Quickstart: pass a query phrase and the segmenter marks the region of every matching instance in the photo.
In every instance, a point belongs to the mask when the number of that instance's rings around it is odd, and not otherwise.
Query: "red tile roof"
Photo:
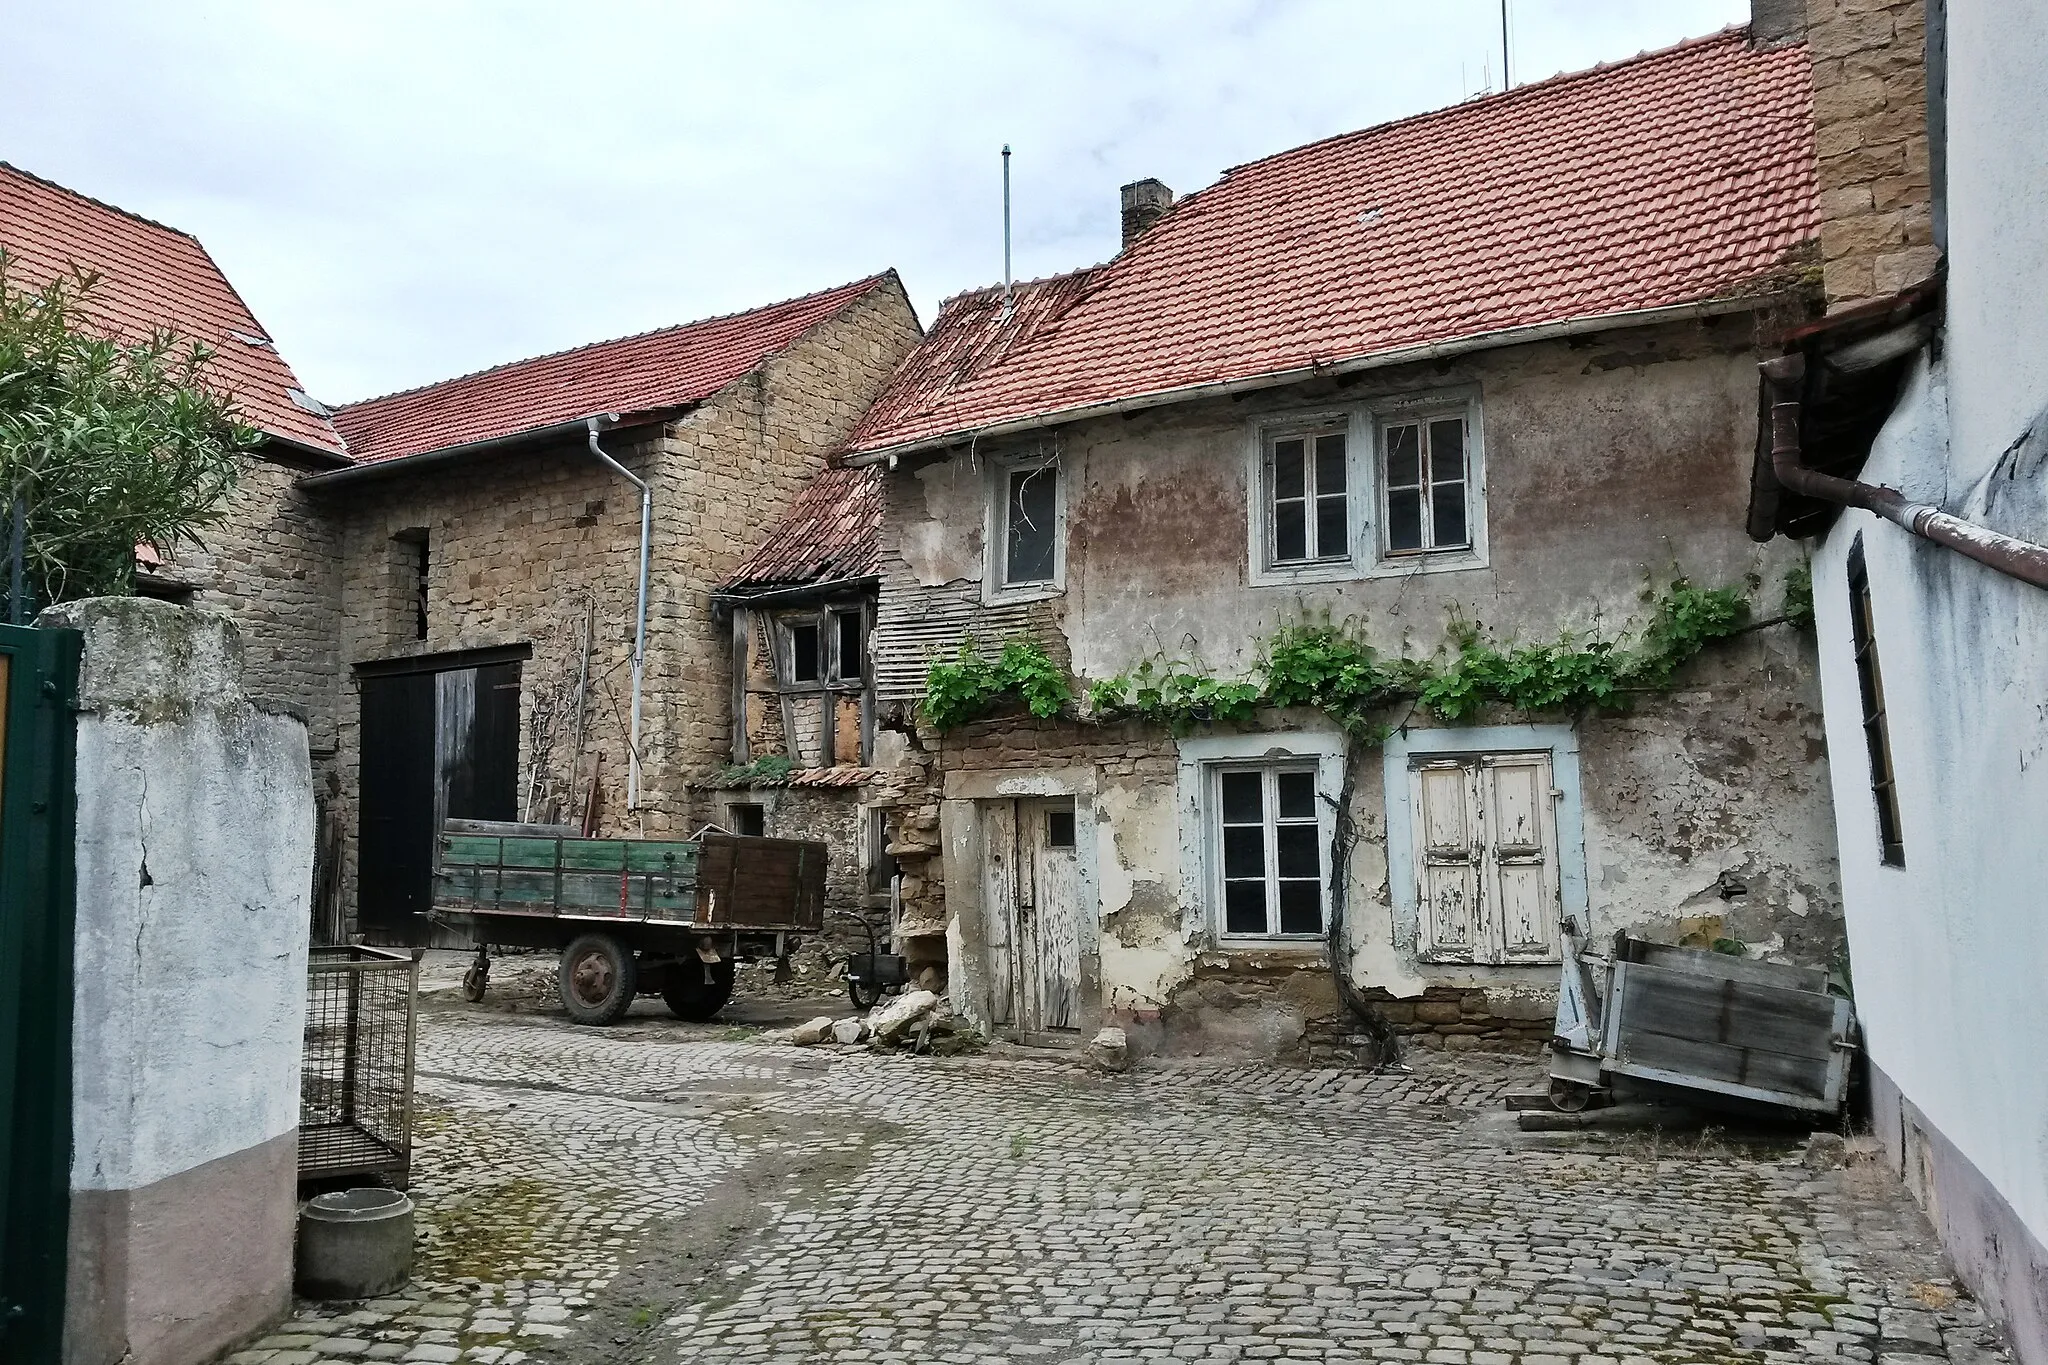
[[[719,587],[724,592],[754,592],[878,575],[877,547],[882,511],[881,472],[876,468],[829,468],[805,488],[764,541]]]
[[[16,286],[36,288],[78,266],[100,276],[88,306],[101,325],[118,335],[138,339],[164,327],[214,350],[208,369],[211,384],[234,399],[244,421],[275,437],[339,455],[343,445],[332,424],[290,397],[302,387],[248,307],[201,244],[190,235],[88,198],[0,161],[0,246],[9,255],[9,278]]]
[[[627,415],[677,408],[705,399],[875,288],[895,281],[891,270],[846,285],[742,313],[688,323],[510,363],[426,386],[345,405],[335,418],[358,462],[373,463],[526,432],[606,411]]]
[[[1011,322],[997,328],[999,290],[955,297],[847,443],[852,454],[962,437],[977,430],[1200,385],[1249,379],[1509,329],[1785,289],[1791,252],[1819,231],[1808,59],[1803,46],[1753,52],[1742,28],[1295,149],[1230,170],[1218,183],[1183,200],[1114,262],[1025,289]]]

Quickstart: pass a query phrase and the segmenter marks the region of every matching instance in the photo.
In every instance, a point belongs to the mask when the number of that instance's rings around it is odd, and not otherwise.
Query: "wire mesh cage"
[[[308,1003],[304,1038],[298,1172],[301,1182],[347,1176],[378,1176],[403,1189],[409,1180],[418,962],[412,955],[358,946],[314,946],[309,958]]]

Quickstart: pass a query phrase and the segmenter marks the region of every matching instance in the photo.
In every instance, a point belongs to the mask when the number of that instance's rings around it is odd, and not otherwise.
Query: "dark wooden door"
[[[518,755],[520,664],[514,661],[363,678],[362,695],[358,911],[360,928],[373,943],[410,944],[438,942],[425,917],[431,904],[434,839],[441,819],[515,820],[519,818]],[[463,940],[444,936],[448,945],[460,946]]]
[[[374,943],[409,944],[418,936],[430,894],[436,796],[435,746],[436,676],[431,672],[362,679],[361,702],[357,904],[359,929]]]

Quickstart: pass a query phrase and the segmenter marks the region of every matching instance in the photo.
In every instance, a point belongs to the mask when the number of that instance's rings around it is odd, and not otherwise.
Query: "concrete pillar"
[[[73,1145],[65,1365],[196,1365],[284,1312],[290,1301],[301,1041],[305,1003],[314,807],[304,721],[258,708],[245,690],[239,638],[226,617],[143,599],[92,599],[51,610],[44,619],[85,633],[77,731],[76,911],[73,1049]]]

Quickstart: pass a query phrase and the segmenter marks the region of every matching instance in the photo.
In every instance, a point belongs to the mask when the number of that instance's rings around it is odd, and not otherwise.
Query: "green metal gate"
[[[74,705],[81,638],[75,631],[0,626],[0,1113],[6,1116],[0,1127],[0,1360],[57,1360],[61,1350],[71,1143],[70,1078],[73,936]]]

